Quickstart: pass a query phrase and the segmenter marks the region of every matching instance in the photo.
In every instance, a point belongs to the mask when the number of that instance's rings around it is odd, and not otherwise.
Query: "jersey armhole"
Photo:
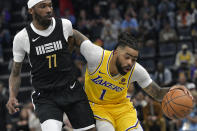
[[[95,70],[93,72],[89,72],[88,67],[87,68],[88,74],[91,75],[92,75],[97,72],[97,71],[100,67],[103,61],[104,57],[104,51],[103,49],[102,57],[100,58],[102,58],[99,63]]]

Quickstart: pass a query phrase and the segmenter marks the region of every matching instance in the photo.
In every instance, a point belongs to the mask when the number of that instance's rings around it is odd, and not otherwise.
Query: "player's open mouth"
[[[124,70],[126,72],[128,72],[132,69],[129,67],[125,67]]]

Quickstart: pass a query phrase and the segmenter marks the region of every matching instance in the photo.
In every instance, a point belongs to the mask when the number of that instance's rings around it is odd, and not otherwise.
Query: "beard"
[[[127,72],[124,71],[122,66],[121,65],[119,58],[117,56],[116,64],[116,68],[117,66],[118,71],[121,75],[125,75]]]
[[[44,27],[44,28],[48,28],[52,21],[53,20],[46,19],[53,16],[51,15],[53,14],[48,14],[48,15],[43,17],[41,16],[35,11],[35,19],[39,24],[40,25]]]

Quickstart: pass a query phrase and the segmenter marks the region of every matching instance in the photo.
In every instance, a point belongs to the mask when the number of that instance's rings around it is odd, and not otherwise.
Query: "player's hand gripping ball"
[[[169,92],[165,95],[162,101],[162,108],[163,112],[168,118],[173,119],[177,119],[186,117],[193,109],[193,98],[190,92],[186,87],[180,85],[176,85],[171,88],[170,88]]]

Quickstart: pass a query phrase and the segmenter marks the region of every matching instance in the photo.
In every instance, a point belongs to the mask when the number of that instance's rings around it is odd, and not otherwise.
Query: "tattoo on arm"
[[[73,37],[76,44],[76,45],[80,46],[81,44],[84,40],[88,40],[88,38],[78,31],[73,29]]]
[[[157,84],[153,81],[148,87],[144,88],[144,91],[151,96],[156,100],[160,102],[161,102],[164,96],[169,90],[169,88],[162,88]]]
[[[13,65],[10,77],[9,78],[9,86],[10,96],[12,96],[16,97],[18,93],[18,90],[20,86],[21,80],[20,76],[22,65],[22,63],[17,62],[13,62]]]

